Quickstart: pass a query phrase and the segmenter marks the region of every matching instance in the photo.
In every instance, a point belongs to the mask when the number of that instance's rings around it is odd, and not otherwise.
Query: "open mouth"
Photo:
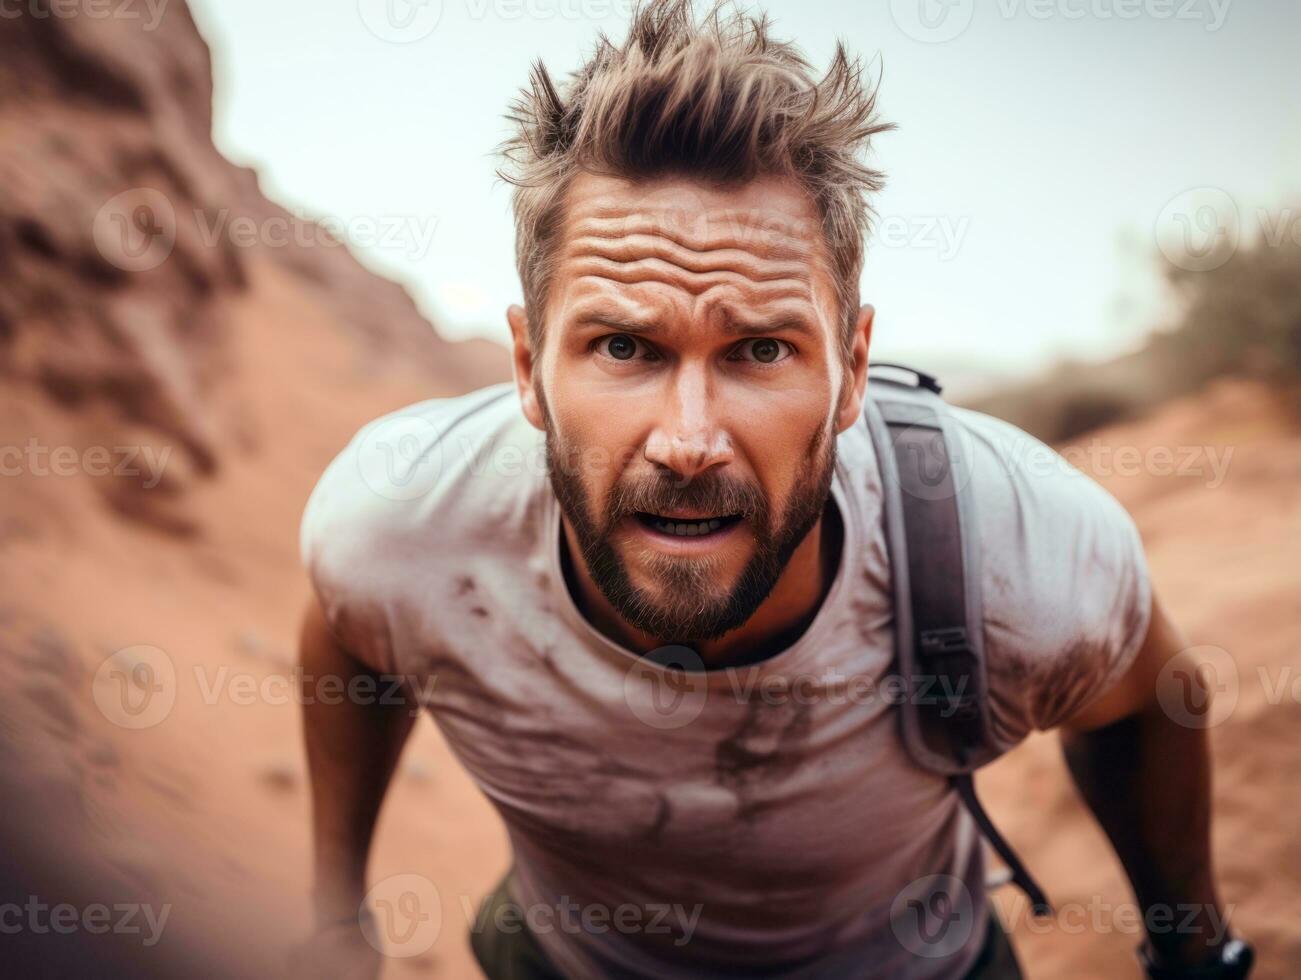
[[[637,512],[636,518],[646,527],[663,534],[676,537],[705,537],[725,530],[741,520],[740,515],[724,515],[694,519],[673,518],[645,512]]]

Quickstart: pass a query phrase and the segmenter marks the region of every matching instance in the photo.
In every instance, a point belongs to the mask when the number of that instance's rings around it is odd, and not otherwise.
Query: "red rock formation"
[[[232,448],[254,439],[267,423],[240,409],[238,366],[232,358],[233,302],[255,301],[267,278],[282,274],[287,286],[320,312],[319,331],[340,331],[377,380],[395,365],[420,373],[433,395],[455,392],[508,376],[505,358],[494,345],[446,343],[420,315],[404,289],[371,273],[319,228],[290,215],[261,195],[254,172],[225,161],[212,142],[210,54],[183,2],[168,3],[153,31],[143,18],[51,15],[45,0],[33,0],[0,21],[0,378],[9,392],[46,398],[96,420],[98,438],[120,426],[181,449],[160,492],[143,499],[120,479],[103,485],[109,500],[121,509],[181,529],[194,521],[163,513],[162,499],[179,495],[187,481],[213,472]],[[244,244],[228,229],[252,221],[260,228],[292,228],[287,241],[263,234]],[[299,367],[297,351],[277,347],[286,375]]]

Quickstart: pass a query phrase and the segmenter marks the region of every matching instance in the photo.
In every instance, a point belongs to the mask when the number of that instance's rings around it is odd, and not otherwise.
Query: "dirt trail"
[[[1301,436],[1270,392],[1226,381],[1191,399],[1171,404],[1144,422],[1101,431],[1064,450],[1073,461],[1089,462],[1096,477],[1133,513],[1144,540],[1156,588],[1191,643],[1221,649],[1209,653],[1223,689],[1211,717],[1215,765],[1214,844],[1223,901],[1234,904],[1229,920],[1259,945],[1261,978],[1290,977],[1301,958],[1297,911],[1301,863],[1295,816],[1301,809],[1301,549]],[[1001,889],[999,906],[1017,922],[1015,938],[1033,978],[1135,976],[1133,949],[1141,937],[1119,906],[1133,902],[1116,860],[1069,783],[1055,737],[1040,735],[994,766],[982,778],[991,808],[1059,906],[1074,906],[1046,926],[1031,919],[1014,889]]]

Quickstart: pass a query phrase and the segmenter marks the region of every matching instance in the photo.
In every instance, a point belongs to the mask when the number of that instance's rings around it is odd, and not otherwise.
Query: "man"
[[[412,406],[365,427],[325,473],[305,512],[301,546],[318,598],[303,622],[302,661],[307,677],[400,675],[423,699],[453,750],[504,819],[515,856],[511,872],[485,904],[471,942],[491,977],[1017,977],[1009,941],[986,900],[980,841],[948,782],[909,761],[889,699],[839,694],[878,689],[893,660],[892,575],[881,518],[882,478],[863,420],[873,309],[857,297],[870,195],[881,177],[861,162],[871,136],[883,130],[857,64],[840,49],[820,82],[794,48],[771,37],[767,22],[716,12],[699,22],[686,2],[657,0],[640,9],[622,47],[605,42],[565,87],[539,66],[514,113],[505,174],[516,186],[517,258],[526,304],[509,309],[516,383]],[[1176,724],[1157,707],[1156,679],[1185,645],[1152,593],[1134,525],[1099,486],[1065,466],[1029,467],[1047,448],[999,420],[955,409],[968,447],[980,534],[991,711],[999,744],[1009,748],[1033,729],[1062,728],[1072,772],[1124,862],[1143,909],[1194,909],[1184,929],[1152,928],[1147,952],[1164,976],[1196,976],[1229,945],[1210,865],[1208,756],[1204,732]],[[304,707],[313,789],[319,949],[355,935],[375,817],[412,720],[409,708],[353,699]],[[937,875],[967,902],[960,940],[922,949],[899,928],[904,899]],[[510,907],[531,926],[503,928]]]

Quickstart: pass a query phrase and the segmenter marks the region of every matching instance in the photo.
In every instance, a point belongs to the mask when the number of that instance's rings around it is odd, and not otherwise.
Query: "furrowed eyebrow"
[[[795,332],[808,335],[815,334],[814,328],[805,318],[798,316],[785,316],[766,321],[743,322],[730,320],[724,328],[725,332],[732,335],[745,337],[784,332]]]
[[[642,335],[653,335],[662,331],[659,324],[653,322],[639,321],[625,317],[616,312],[605,310],[600,310],[578,316],[575,321],[580,325],[595,325],[600,326],[623,333]]]

